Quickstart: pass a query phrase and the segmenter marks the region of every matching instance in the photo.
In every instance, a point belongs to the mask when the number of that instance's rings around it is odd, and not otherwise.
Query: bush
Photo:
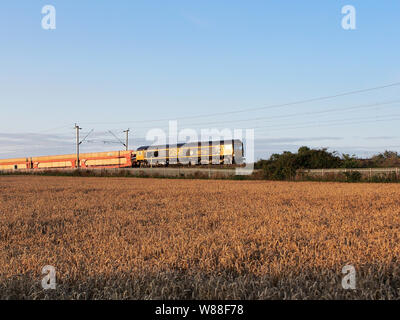
[[[361,165],[357,159],[356,159],[355,155],[351,156],[348,154],[343,154],[342,157],[342,163],[341,167],[344,168],[356,168],[361,166]]]
[[[357,182],[361,181],[362,175],[359,171],[352,171],[350,172],[345,172],[344,175],[345,175],[348,182]]]
[[[399,182],[399,177],[395,174],[397,173],[391,172],[393,173],[383,174],[377,174],[372,176],[369,180],[371,182],[386,183],[395,182]]]
[[[260,160],[255,165],[256,169],[261,166],[263,170],[265,178],[275,180],[294,180],[298,169],[311,169],[332,168],[339,167],[341,163],[340,157],[334,152],[328,152],[326,148],[320,149],[311,149],[307,147],[300,147],[297,153],[294,153],[286,151],[281,154],[273,154],[269,160]]]

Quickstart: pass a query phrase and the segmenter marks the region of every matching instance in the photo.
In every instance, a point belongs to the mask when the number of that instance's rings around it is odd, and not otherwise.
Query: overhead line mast
[[[80,166],[80,158],[79,160],[80,152],[80,146],[94,130],[93,128],[85,137],[82,141],[80,141],[79,130],[83,130],[76,124],[75,123],[76,135],[76,144],[77,162],[77,167],[79,170]]]
[[[75,123],[76,135],[76,145],[77,161],[77,166],[78,170],[80,168],[79,151],[80,151],[79,148],[80,144],[81,144],[79,136],[79,131],[83,129],[81,128],[76,124]]]
[[[126,151],[128,151],[129,147],[128,148],[129,144],[129,134],[130,130],[129,128],[126,130],[122,132],[126,133],[126,144],[125,142]]]

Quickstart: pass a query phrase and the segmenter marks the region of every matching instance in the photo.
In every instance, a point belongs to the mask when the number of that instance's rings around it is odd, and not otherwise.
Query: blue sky
[[[400,82],[399,44],[400,32],[400,1],[310,1],[97,1],[51,0],[43,1],[21,0],[17,1],[2,1],[0,5],[0,158],[74,152],[74,122],[80,123],[84,133],[94,129],[81,151],[119,149],[118,144],[104,144],[102,140],[113,141],[108,129],[123,138],[122,131],[128,127],[132,130],[132,146],[152,143],[144,140],[147,130],[155,126],[166,127],[167,122],[149,122],[155,119],[169,119],[219,113],[226,115],[178,120],[179,128],[255,128],[256,158],[267,157],[273,152],[296,149],[302,145],[321,147],[365,156],[388,149],[400,151],[400,135],[397,130],[400,119],[400,86],[322,101],[232,114],[228,112],[274,105]],[[356,8],[357,30],[345,30],[341,27],[342,7],[350,4]],[[42,7],[48,3],[56,8],[56,30],[41,29]],[[342,111],[322,112],[342,108]]]

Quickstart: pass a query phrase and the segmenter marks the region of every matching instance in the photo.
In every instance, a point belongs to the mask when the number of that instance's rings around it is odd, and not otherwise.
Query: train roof
[[[170,145],[171,144],[161,145],[142,146],[137,149],[137,151],[146,150],[150,148],[159,149],[163,148],[178,147],[178,148],[183,146],[190,147],[194,147],[199,145],[200,144],[214,144],[216,143],[221,144],[225,144],[225,142],[229,142],[228,143],[233,141],[233,143],[242,143],[242,141],[238,139],[229,140],[231,139],[227,140],[207,141],[199,142],[179,143],[175,145],[176,144]]]

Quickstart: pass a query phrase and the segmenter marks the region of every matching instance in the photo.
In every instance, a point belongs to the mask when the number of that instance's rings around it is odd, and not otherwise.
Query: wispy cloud
[[[255,139],[255,159],[264,159],[268,158],[274,153],[280,153],[284,151],[296,152],[301,146],[307,146],[319,148],[322,147],[329,147],[329,141],[338,141],[343,139],[343,137],[327,136],[320,137],[292,137],[270,138],[261,138]]]
[[[204,19],[183,11],[181,14],[184,19],[191,24],[201,28],[208,28],[210,25],[209,21],[208,21]]]
[[[365,137],[362,139],[369,140],[387,140],[398,139],[398,137],[390,136],[374,136],[370,137]]]
[[[322,141],[337,140],[341,140],[344,138],[340,137],[332,137],[326,136],[328,137],[292,137],[272,138],[261,138],[257,139],[258,142],[263,143],[273,144],[280,143],[284,143],[305,142]]]
[[[72,150],[73,140],[67,136],[58,135],[27,133],[0,133],[0,155],[2,158],[23,157],[58,153],[62,153],[68,150]]]

